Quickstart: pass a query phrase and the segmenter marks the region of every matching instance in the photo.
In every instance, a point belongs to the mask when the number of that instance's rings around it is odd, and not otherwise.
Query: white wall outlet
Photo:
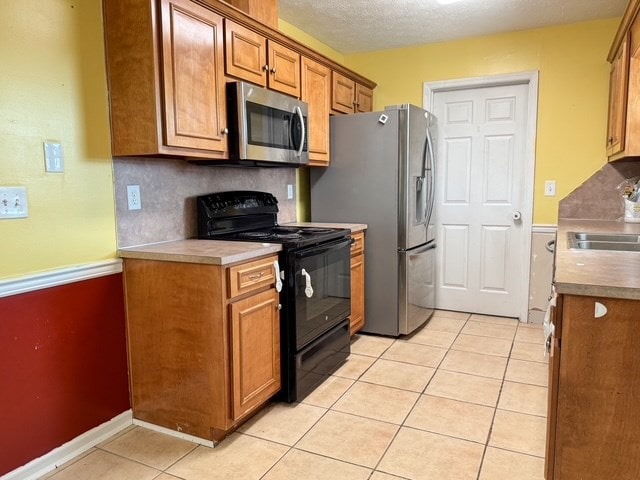
[[[139,185],[127,185],[127,190],[128,210],[141,210],[141,200],[140,189]]]
[[[0,219],[5,219],[24,218],[28,217],[27,187],[0,187]]]
[[[556,194],[556,181],[554,180],[547,180],[545,182],[544,195],[547,196],[555,196]]]
[[[294,198],[294,186],[291,184],[287,184],[287,199],[290,200]]]
[[[45,171],[52,173],[64,173],[64,158],[62,144],[55,141],[44,141],[45,167]]]

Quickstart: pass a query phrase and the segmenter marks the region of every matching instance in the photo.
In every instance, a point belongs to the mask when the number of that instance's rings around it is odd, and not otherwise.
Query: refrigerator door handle
[[[434,208],[435,194],[435,158],[433,146],[433,140],[429,128],[427,128],[426,133],[427,150],[429,155],[429,164],[425,174],[428,173],[430,181],[428,183],[429,193],[427,197],[428,207],[428,212],[425,220],[425,224],[428,228]]]

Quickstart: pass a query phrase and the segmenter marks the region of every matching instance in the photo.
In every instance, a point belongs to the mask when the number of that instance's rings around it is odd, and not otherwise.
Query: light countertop
[[[120,257],[153,260],[224,265],[247,261],[271,254],[276,254],[282,250],[281,245],[267,243],[212,240],[187,239],[177,241],[163,242],[119,249],[118,253]],[[364,224],[306,222],[292,222],[284,225],[295,226],[307,226],[333,228],[348,228],[353,233],[361,232],[368,227]]]
[[[357,233],[366,230],[367,226],[366,224],[346,223],[338,223],[316,222],[291,222],[282,225],[291,226],[304,226],[308,227],[329,228],[343,228],[350,229],[352,233]]]
[[[222,265],[226,265],[250,260],[271,254],[276,254],[282,250],[281,245],[253,242],[248,242],[213,240],[186,239],[177,241],[157,243],[134,247],[123,248],[118,251],[120,257],[153,260]]]
[[[614,221],[588,220],[566,220],[560,219],[558,223],[558,230],[556,243],[555,284],[558,293],[640,300],[640,252],[569,249],[567,232],[616,233],[640,234],[640,223],[629,223]]]

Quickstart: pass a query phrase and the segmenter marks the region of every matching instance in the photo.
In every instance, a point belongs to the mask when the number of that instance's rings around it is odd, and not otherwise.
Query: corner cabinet
[[[640,156],[640,18],[637,14],[640,10],[640,0],[631,0],[628,5],[608,56],[608,61],[611,63],[606,151],[609,161]]]
[[[351,305],[350,328],[350,334],[353,335],[362,329],[365,324],[365,242],[365,235],[363,231],[352,235],[351,256]]]
[[[277,393],[281,388],[279,295],[275,288],[275,255],[226,267],[206,264],[126,258],[124,265],[131,400],[134,418],[183,433],[218,442]]]
[[[334,112],[347,114],[354,113],[362,113],[371,112],[373,108],[373,90],[335,71],[332,74],[332,88],[331,107]]]
[[[223,18],[212,11],[188,0],[104,0],[104,7],[108,82],[111,106],[112,150],[113,156],[163,155],[213,158],[227,156],[223,29]]]
[[[640,390],[640,333],[639,322],[640,301],[608,298],[600,298],[561,294],[555,313],[556,331],[551,350],[546,464],[545,480],[569,480],[636,479],[640,470],[640,418],[637,413]]]

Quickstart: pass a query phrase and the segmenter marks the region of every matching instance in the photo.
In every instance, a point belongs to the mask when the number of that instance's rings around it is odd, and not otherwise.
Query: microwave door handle
[[[296,153],[296,157],[301,157],[304,146],[306,134],[303,114],[299,106],[294,106],[294,112],[298,117],[300,122],[302,135],[301,134],[300,145]]]

